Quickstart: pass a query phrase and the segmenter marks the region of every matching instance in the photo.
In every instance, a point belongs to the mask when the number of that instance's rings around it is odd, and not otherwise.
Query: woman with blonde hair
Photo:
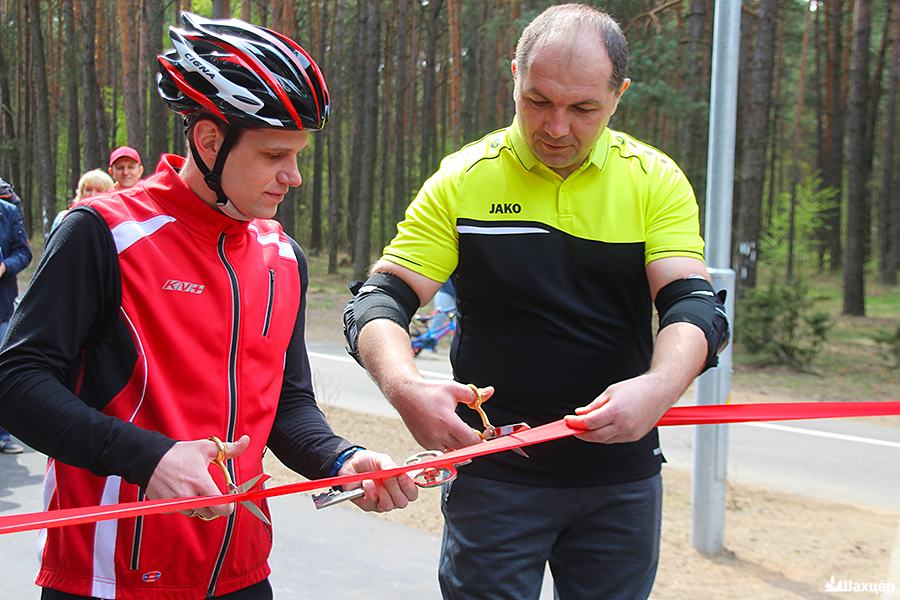
[[[55,230],[72,205],[84,199],[111,191],[115,184],[112,178],[107,173],[100,169],[94,169],[83,174],[79,180],[75,197],[69,208],[60,211],[56,217],[51,227],[51,232]]]

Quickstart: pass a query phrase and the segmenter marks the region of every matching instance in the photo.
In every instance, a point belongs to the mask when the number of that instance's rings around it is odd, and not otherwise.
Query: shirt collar
[[[517,118],[514,117],[513,121],[508,130],[508,140],[515,152],[526,169],[531,170],[540,163],[536,156],[534,155],[522,134]],[[606,163],[609,154],[611,137],[608,126],[603,131],[591,150],[589,157],[590,162],[602,171]]]
[[[218,232],[235,233],[246,229],[249,222],[238,221],[210,207],[187,184],[180,176],[178,171],[184,166],[185,158],[176,155],[166,154],[161,157],[154,175],[140,183],[165,209],[178,219],[190,224],[192,228],[213,233]]]

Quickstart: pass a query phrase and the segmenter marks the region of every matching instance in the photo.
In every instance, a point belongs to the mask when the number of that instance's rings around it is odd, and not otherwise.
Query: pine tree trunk
[[[158,94],[156,88],[156,74],[158,70],[157,56],[163,52],[162,41],[165,3],[148,0],[144,6],[144,48],[145,62],[148,79],[148,104],[146,113],[148,118],[148,153],[143,157],[145,165],[145,173],[149,175],[154,169],[161,156],[170,146],[167,139],[168,110]]]
[[[66,195],[73,193],[81,174],[80,153],[80,124],[78,104],[77,70],[77,54],[80,48],[76,43],[75,27],[72,0],[67,0],[64,4],[64,19],[66,43],[66,66],[65,70],[68,122],[68,175]]]
[[[371,225],[375,164],[375,148],[377,148],[378,98],[379,28],[377,7],[373,3],[359,0],[362,55],[358,59],[363,61],[363,76],[360,85],[357,120],[361,123],[361,135],[357,140],[354,154],[359,153],[358,163],[360,171],[355,220],[353,252],[353,264],[354,276],[359,279],[364,279],[370,265]]]
[[[83,95],[82,128],[84,135],[84,144],[82,148],[82,158],[86,170],[102,167],[102,149],[106,144],[105,136],[101,136],[101,128],[98,120],[104,109],[101,99],[94,59],[96,30],[94,14],[96,10],[96,0],[74,0],[75,17],[80,27],[81,33],[80,69],[81,75],[81,90]]]
[[[116,38],[117,7],[115,2],[102,2],[96,12],[97,16],[95,31],[96,35],[97,63],[95,77],[97,82],[98,106],[97,122],[102,168],[107,168],[111,149],[115,147],[118,118],[117,90],[120,84],[117,67],[118,61],[115,52],[109,49]],[[113,101],[109,107],[109,113],[104,109],[105,101],[105,89],[111,87]]]
[[[509,75],[500,72],[496,51],[497,45],[497,40],[479,34],[479,39],[482,49],[479,60],[479,78],[477,92],[477,108],[470,139],[476,139],[487,131],[495,129],[500,116],[494,114],[492,109],[496,95],[498,79]],[[495,2],[485,3],[484,21],[487,22],[489,18],[494,19],[498,9]]]
[[[267,2],[260,1],[257,6],[259,13],[258,20],[259,18],[259,25],[263,27],[268,27],[267,22],[269,15],[268,6]],[[189,5],[190,1],[191,0],[187,0]]]
[[[897,271],[900,266],[900,203],[900,186],[895,184],[900,170],[897,159],[898,153],[894,142],[898,131],[897,116],[900,91],[900,10],[893,10],[891,20],[891,59],[889,89],[886,111],[886,120],[884,132],[884,148],[882,158],[882,187],[880,199],[878,228],[879,238],[879,279],[882,284],[888,286],[897,286]]]
[[[774,19],[778,0],[761,0],[757,14],[756,33],[749,74],[750,86],[746,126],[744,133],[744,146],[737,233],[735,237],[738,251],[736,259],[738,289],[754,288],[756,282],[757,258],[761,225],[761,204],[765,175],[766,153],[766,133],[772,83],[775,24]]]
[[[437,137],[437,117],[435,109],[435,87],[436,49],[438,42],[438,21],[443,0],[432,0],[423,8],[424,14],[426,40],[430,40],[425,49],[426,56],[422,84],[422,108],[420,162],[421,171],[429,175],[434,172]]]
[[[297,205],[300,201],[300,197],[306,191],[295,188],[290,188],[287,193],[277,212],[277,218],[280,222],[286,234],[296,239],[298,235],[296,224]],[[292,0],[280,0],[276,3],[273,17],[274,29],[291,38],[295,38],[296,28]]]
[[[50,120],[49,95],[44,45],[40,22],[40,0],[29,0],[28,5],[30,29],[34,61],[36,125],[35,132],[37,172],[39,193],[40,221],[42,230],[45,236],[49,233],[50,217],[50,207],[54,205],[56,176],[50,148],[51,142],[49,124]]]
[[[109,118],[111,125],[108,134],[104,139],[109,140],[104,143],[110,149],[117,147],[118,131],[118,120],[117,115],[119,114],[120,102],[120,83],[119,74],[114,62],[109,72],[112,81],[111,90],[111,98]],[[106,112],[104,111],[100,118],[106,118]],[[108,162],[104,159],[104,163]]]
[[[483,38],[479,33],[480,28],[486,24],[483,15],[488,13],[493,3],[489,0],[485,0],[479,4],[463,3],[463,45],[467,50],[467,56],[463,59],[462,82],[463,104],[462,102],[463,140],[470,140],[474,138],[477,125],[477,102],[480,91],[484,45]]]
[[[329,87],[331,94],[331,116],[329,125],[325,133],[328,144],[329,168],[328,249],[328,274],[338,274],[338,262],[337,258],[341,226],[341,208],[343,196],[343,157],[341,139],[345,119],[339,110],[343,97],[343,75],[342,70],[343,62],[340,55],[340,49],[344,46],[335,42],[343,39],[343,3],[336,3],[334,15],[334,29],[331,37],[329,63]]]
[[[140,14],[139,7],[126,0],[118,0],[118,21],[119,25],[122,79],[121,78],[126,120],[127,138],[127,144],[135,149],[142,157],[146,157],[146,131],[144,115],[144,90],[140,86],[140,29],[135,27],[136,16]]]
[[[408,69],[406,92],[408,97],[403,100],[407,110],[406,127],[408,134],[406,141],[406,162],[404,180],[407,197],[418,182],[422,181],[431,173],[426,173],[424,167],[415,161],[418,154],[417,142],[421,142],[421,137],[417,138],[413,132],[419,132],[422,112],[419,97],[419,57],[422,44],[420,39],[421,33],[420,18],[421,12],[417,8],[417,3],[411,1],[411,6],[407,10],[409,26],[408,35]],[[408,196],[404,201],[404,211],[408,201]]]
[[[186,154],[185,137],[182,117],[176,113],[166,110],[168,121],[171,127],[172,137],[171,135],[172,143],[169,150],[176,155],[183,156]],[[173,7],[172,23],[179,23],[181,9],[189,11],[190,5],[190,0],[187,0],[187,7],[182,7],[182,0],[174,0]],[[157,96],[158,101],[162,101]]]
[[[230,2],[226,0],[212,0],[212,6],[213,18],[219,19],[223,19],[231,17],[230,8]]]
[[[347,191],[346,214],[346,233],[349,249],[351,263],[355,266],[354,258],[356,254],[356,223],[359,217],[358,205],[360,196],[362,192],[360,183],[362,166],[362,157],[361,150],[358,146],[363,134],[364,120],[359,112],[367,104],[362,90],[365,73],[365,37],[363,27],[364,18],[362,0],[357,0],[355,27],[355,50],[351,55],[351,61],[353,72],[345,97],[353,97],[353,106],[345,109],[347,115],[353,115],[352,124],[352,134],[349,153],[350,160],[349,186]]]
[[[802,132],[801,124],[805,106],[805,96],[810,37],[812,22],[812,11],[806,7],[805,26],[802,41],[797,90],[797,99],[794,120],[794,128],[791,155],[791,197],[787,246],[788,253],[786,271],[786,281],[789,283],[793,281],[794,273],[794,252],[796,212],[798,200],[797,195],[801,171],[799,162],[801,150]]]
[[[688,117],[684,122],[681,129],[681,161],[685,173],[692,185],[699,204],[701,223],[705,218],[706,158],[707,152],[708,118],[708,109],[701,110],[700,106],[706,106],[709,84],[710,42],[706,35],[706,22],[708,15],[706,8],[706,0],[691,0],[684,16],[684,37],[682,54],[685,58],[685,66],[690,65],[691,75],[683,78],[681,87],[685,100],[689,107]]]
[[[18,184],[18,194],[22,201],[22,208],[26,229],[30,237],[34,233],[33,202],[34,193],[32,185],[35,164],[33,160],[35,131],[32,125],[34,120],[33,111],[33,56],[31,38],[31,29],[28,25],[28,3],[19,2],[17,20],[22,26],[17,28],[19,37],[18,48],[24,50],[22,59],[18,61],[17,87],[19,95],[18,107],[20,140],[20,149],[22,156],[22,167]]]
[[[856,0],[855,6],[849,81],[848,118],[848,180],[847,225],[844,260],[843,291],[843,315],[865,315],[864,270],[866,230],[868,209],[867,172],[865,158],[865,144],[871,142],[867,138],[867,115],[868,66],[870,43],[871,0]]]
[[[325,154],[325,141],[320,134],[314,134],[312,141],[313,147],[313,166],[310,239],[308,245],[308,252],[313,256],[318,256],[322,247],[322,215],[323,193],[323,177]],[[324,26],[321,3],[313,2],[309,23],[310,37],[316,60],[324,60],[323,30]]]
[[[386,246],[388,236],[393,234],[395,222],[393,218],[393,206],[397,193],[393,194],[393,199],[388,206],[388,200],[391,188],[390,184],[392,160],[395,160],[394,149],[395,136],[391,135],[387,129],[393,121],[393,113],[396,103],[394,86],[396,82],[396,54],[395,43],[402,45],[405,41],[398,37],[396,30],[399,26],[397,16],[398,2],[394,0],[391,4],[391,11],[385,25],[385,36],[384,67],[382,79],[384,91],[384,97],[381,105],[382,111],[381,119],[386,128],[381,138],[380,161],[380,183],[378,232],[377,249]]]
[[[4,57],[2,44],[0,44],[0,138],[7,141],[7,149],[3,151],[0,161],[0,172],[9,174],[9,178],[15,183],[20,182],[19,144],[13,108],[14,104],[9,78],[11,73]]]
[[[823,262],[820,267],[828,266],[831,272],[835,273],[840,268],[842,257],[841,226],[841,198],[843,190],[843,153],[845,122],[844,117],[844,87],[842,83],[845,63],[842,36],[844,8],[844,0],[831,0],[824,3],[826,49],[824,89],[825,93],[825,109],[823,158],[822,169],[822,187],[837,190],[837,200],[836,205],[827,210],[823,216],[825,223],[821,235],[820,257]]]
[[[514,105],[512,99],[512,78],[508,69],[498,69],[501,73],[496,77],[497,83],[495,101],[495,118],[499,120],[491,129],[511,123],[514,112]],[[505,65],[504,59],[507,55],[509,48],[515,47],[519,32],[518,24],[522,11],[522,5],[521,0],[503,0],[508,7],[508,16],[503,34],[498,37],[498,43],[495,49],[498,65]]]
[[[872,75],[869,79],[869,87],[867,95],[867,116],[865,134],[866,141],[862,158],[867,182],[871,181],[876,138],[875,130],[878,119],[880,103],[882,92],[882,80],[887,50],[890,45],[891,33],[890,26],[891,22],[892,4],[888,3],[886,9],[886,18],[884,19],[881,43],[878,51],[875,56],[875,63]],[[867,207],[862,228],[865,233],[864,243],[864,264],[866,264],[872,256],[872,216],[873,200],[868,196]],[[871,196],[867,186],[867,195]]]
[[[772,223],[775,201],[778,190],[780,161],[779,150],[781,146],[779,137],[781,121],[783,72],[784,71],[780,53],[783,52],[784,29],[783,6],[776,17],[776,31],[775,54],[773,82],[773,92],[770,104],[770,116],[768,126],[768,136],[769,160],[767,169],[768,187],[765,215],[765,229],[768,230]]]
[[[409,77],[409,45],[407,41],[410,33],[409,20],[409,11],[414,9],[408,0],[394,0],[397,8],[397,71],[395,75],[397,83],[396,87],[397,99],[394,108],[394,124],[393,128],[394,140],[394,194],[391,213],[393,223],[400,223],[409,201],[406,179],[407,161],[407,135],[409,124],[409,107],[407,103],[410,97],[408,90],[410,84]]]
[[[461,0],[448,0],[447,12],[448,16],[448,25],[450,41],[450,55],[448,96],[449,124],[449,145],[455,148],[462,143],[462,97],[461,92],[463,59],[462,54],[460,24],[462,16]]]
[[[814,56],[815,64],[814,77],[816,128],[816,165],[819,172],[821,174],[824,161],[824,116],[823,95],[822,60],[825,53],[821,34],[822,26],[822,14],[823,10],[816,10],[814,18]]]
[[[59,89],[63,79],[59,74],[62,48],[61,38],[63,17],[61,11],[60,3],[48,3],[46,10],[46,28],[45,53],[48,87],[48,110],[51,115],[61,115],[60,101],[61,102]],[[59,146],[58,142],[61,119],[55,118],[49,121],[49,132],[51,159],[51,165],[59,165]],[[51,222],[56,210],[56,199],[55,194],[48,207],[48,217]],[[54,189],[57,185],[54,180]],[[54,14],[55,9],[58,14]],[[56,175],[54,170],[54,179]]]

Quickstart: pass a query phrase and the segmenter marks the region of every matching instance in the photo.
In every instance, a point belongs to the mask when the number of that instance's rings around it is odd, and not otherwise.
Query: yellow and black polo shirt
[[[654,260],[671,256],[704,257],[696,201],[690,184],[675,163],[659,151],[623,133],[606,129],[595,145],[588,160],[565,180],[537,160],[514,122],[510,127],[492,133],[444,159],[439,170],[426,182],[408,210],[383,258],[439,282],[451,277],[458,293],[459,326],[450,355],[457,380],[497,389],[485,408],[495,425],[524,421],[533,427],[557,419],[590,402],[610,384],[639,375],[649,368],[652,351],[652,305],[645,266]],[[662,459],[656,430],[633,444],[599,445],[568,439],[529,449],[530,461],[511,453],[482,458],[465,468],[469,473],[496,479],[542,485],[575,486],[634,480],[656,474]],[[474,412],[462,406],[458,413],[474,427],[481,423]]]

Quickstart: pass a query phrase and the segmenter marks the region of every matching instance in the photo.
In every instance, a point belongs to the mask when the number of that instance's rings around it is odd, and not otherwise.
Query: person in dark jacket
[[[32,256],[24,226],[21,212],[16,203],[7,201],[12,198],[18,199],[11,185],[0,178],[0,197],[6,196],[6,199],[0,199],[0,340],[4,339],[18,293],[16,275],[31,262]],[[23,451],[22,446],[13,441],[9,433],[0,428],[0,453],[17,454]]]

